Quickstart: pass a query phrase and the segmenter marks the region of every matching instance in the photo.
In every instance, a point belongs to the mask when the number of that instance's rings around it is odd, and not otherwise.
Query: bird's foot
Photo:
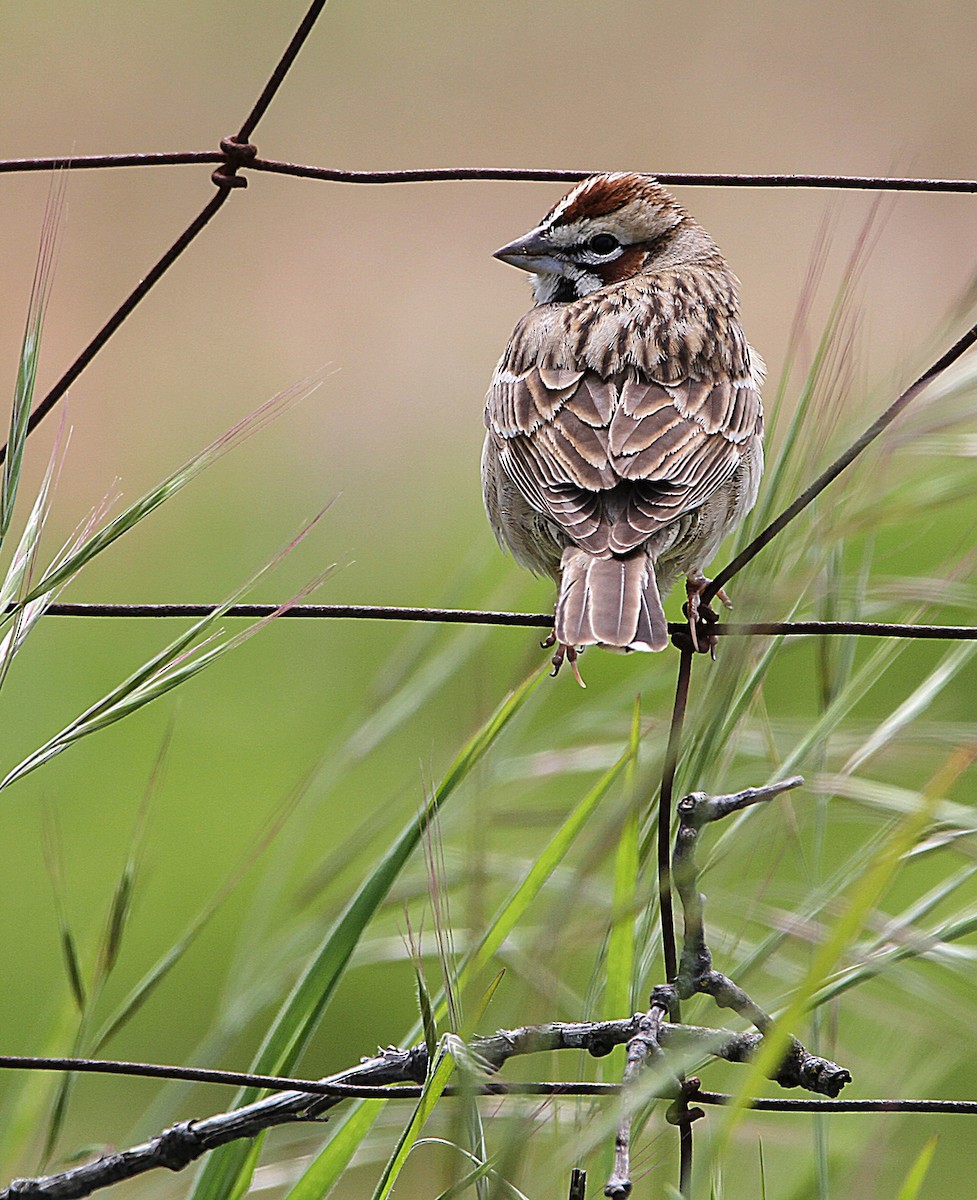
[[[693,648],[697,653],[709,653],[712,659],[716,658],[717,637],[714,628],[720,618],[708,603],[703,603],[701,597],[711,580],[698,570],[688,573],[686,584],[687,602],[683,610],[689,622],[689,627]],[[734,606],[725,591],[721,587],[716,594],[719,599],[728,610]]]
[[[552,677],[556,677],[559,673],[564,661],[569,663],[575,679],[582,689],[587,687],[579,671],[578,662],[579,655],[583,653],[583,648],[579,649],[573,646],[558,642],[555,633],[550,634],[541,643],[542,648],[547,649],[557,646],[551,661],[553,666]]]

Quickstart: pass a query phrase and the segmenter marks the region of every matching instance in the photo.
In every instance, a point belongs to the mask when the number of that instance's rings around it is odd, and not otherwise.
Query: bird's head
[[[612,173],[592,176],[579,183],[551,209],[536,228],[495,252],[495,258],[532,273],[536,304],[571,302],[595,291],[643,273],[687,265],[726,266],[713,240],[652,176],[630,173]]]

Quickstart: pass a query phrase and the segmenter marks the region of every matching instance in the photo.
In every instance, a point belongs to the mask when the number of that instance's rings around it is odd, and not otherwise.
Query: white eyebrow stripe
[[[561,199],[552,211],[546,223],[548,227],[556,222],[559,218],[582,193],[590,188],[596,179],[609,182],[616,181],[626,176],[628,172],[611,172],[595,176],[591,176],[581,181],[565,196]]]
[[[589,180],[583,180],[560,200],[551,213],[547,224],[552,224],[566,211],[569,206],[579,195]]]

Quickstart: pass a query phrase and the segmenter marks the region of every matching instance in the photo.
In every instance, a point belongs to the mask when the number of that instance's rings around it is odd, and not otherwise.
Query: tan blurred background
[[[474,476],[484,384],[514,320],[528,303],[525,280],[489,257],[495,246],[528,227],[563,190],[559,185],[491,183],[355,187],[264,176],[253,178],[71,391],[73,443],[63,494],[82,501],[101,494],[116,473],[129,496],[277,389],[330,363],[337,372],[314,398],[269,437],[235,483],[228,525],[241,540],[270,505],[305,509],[341,492],[330,518],[330,545],[358,560],[335,584],[349,598],[425,603],[416,560],[449,558],[480,507]],[[471,164],[658,170],[973,175],[975,11],[971,5],[424,4],[338,3],[329,7],[254,139],[264,155],[315,164],[369,168]],[[0,128],[5,156],[211,147],[239,124],[290,32],[298,5],[92,4],[9,5],[2,16]],[[68,223],[48,328],[41,385],[50,383],[209,194],[208,168],[79,172],[70,181]],[[903,196],[890,214],[864,286],[866,379],[901,379],[973,272],[974,202],[966,196]],[[837,218],[833,247],[842,260],[872,201],[859,193],[685,188],[682,197],[715,235],[742,279],[746,327],[776,378],[800,284],[819,224],[829,209]],[[9,311],[0,349],[12,364],[47,180],[39,175],[3,177],[2,268]],[[198,595],[224,588],[212,556],[188,546],[178,582],[166,564],[141,599],[172,582]],[[363,559],[362,533],[386,524],[385,566]]]
[[[490,257],[494,248],[529,228],[564,190],[558,185],[486,182],[362,187],[253,175],[70,391],[71,441],[49,547],[115,486],[131,500],[268,396],[329,364],[333,372],[315,395],[220,465],[98,562],[66,597],[77,600],[219,600],[289,538],[306,518],[334,498],[322,527],[258,598],[280,598],[329,561],[347,564],[319,594],[319,600],[420,605],[485,598],[542,608],[550,594],[500,557],[482,517],[477,468],[483,391],[510,329],[529,302],[526,280]],[[465,165],[613,169],[974,176],[976,6],[971,3],[594,3],[515,0],[486,4],[332,0],[254,138],[263,156],[334,167],[383,168]],[[40,1050],[63,984],[40,845],[41,806],[56,808],[67,849],[71,909],[90,944],[165,722],[176,712],[172,766],[154,820],[152,861],[131,958],[136,973],[210,893],[215,877],[323,750],[323,730],[377,701],[366,681],[405,645],[399,628],[275,628],[163,712],[143,714],[0,796],[10,870],[0,877],[4,908],[35,919],[4,923],[5,1049]],[[214,148],[246,115],[304,9],[300,3],[33,0],[0,8],[0,153],[3,157]],[[41,395],[213,191],[207,166],[72,173],[67,222],[43,349]],[[938,346],[944,319],[974,275],[977,197],[913,194],[890,204],[863,282],[860,382],[876,399],[900,389]],[[742,280],[745,324],[776,380],[811,250],[826,216],[832,221],[832,260],[821,311],[874,200],[860,193],[702,188],[679,194],[717,239]],[[89,627],[49,621],[0,697],[0,750],[5,770],[171,636],[129,623]],[[11,389],[48,181],[43,175],[0,175],[1,368]],[[525,634],[491,634],[470,687],[400,748],[410,764],[395,786],[406,816],[416,808],[418,757],[434,767],[534,653]],[[184,995],[170,995],[116,1052],[175,1058],[192,1053],[191,1013],[218,997],[227,920],[189,963]],[[387,795],[367,771],[355,796],[309,835],[333,838]],[[54,418],[31,440],[30,480],[37,480],[53,435]],[[597,679],[621,680],[626,663],[595,663]],[[387,1038],[379,1012],[365,1040]],[[367,1024],[377,1001],[360,996]],[[338,1067],[351,1048],[332,1046]]]

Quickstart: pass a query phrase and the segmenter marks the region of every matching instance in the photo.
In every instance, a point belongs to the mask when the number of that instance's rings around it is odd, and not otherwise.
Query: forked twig
[[[606,1197],[625,1198],[631,1190],[629,1158],[633,1095],[640,1073],[650,1060],[661,1066],[667,1061],[661,1044],[666,1016],[677,1019],[680,1002],[700,993],[710,995],[720,1008],[728,1008],[751,1021],[762,1039],[774,1023],[768,1013],[726,975],[714,970],[704,928],[704,898],[698,890],[699,871],[694,854],[703,827],[755,804],[766,802],[804,782],[799,775],[771,785],[716,797],[699,791],[685,796],[677,806],[679,824],[670,871],[683,911],[682,953],[672,980],[653,989],[647,1014],[638,1014],[636,1031],[627,1044],[627,1056],[622,1087],[622,1112],[616,1133],[614,1166],[605,1188]],[[798,1087],[834,1098],[852,1078],[848,1070],[829,1060],[811,1054],[794,1038],[773,1079],[785,1087]],[[686,1196],[691,1176],[691,1123],[705,1115],[701,1108],[688,1108],[688,1100],[697,1096],[699,1079],[680,1080],[674,1077],[662,1092],[675,1098],[668,1115],[670,1122],[679,1126],[683,1139],[680,1188]]]
[[[741,988],[725,975],[715,970],[705,936],[702,895],[698,891],[698,867],[695,860],[695,851],[700,833],[706,825],[758,803],[764,803],[804,782],[799,775],[762,788],[752,788],[733,794],[712,796],[699,791],[686,796],[678,804],[679,825],[673,862],[673,875],[684,912],[683,949],[675,981],[655,988],[651,1000],[670,1009],[679,1001],[700,994],[710,994],[720,1008],[728,1008],[747,1018],[761,1034],[766,1034],[772,1026],[772,1018]],[[834,1098],[851,1080],[850,1072],[837,1064],[809,1053],[796,1039],[792,1039],[789,1049],[774,1079],[786,1087],[798,1086]]]

